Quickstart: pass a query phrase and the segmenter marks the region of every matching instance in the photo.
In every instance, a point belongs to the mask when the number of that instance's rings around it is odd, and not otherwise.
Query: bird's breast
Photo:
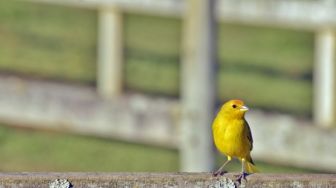
[[[219,151],[224,154],[229,156],[236,157],[241,157],[245,155],[247,151],[249,151],[247,148],[248,143],[245,142],[247,142],[244,133],[244,124],[242,121],[236,120],[237,121],[224,122],[226,121],[222,122],[222,126],[217,126],[217,131],[214,131],[214,138],[215,144]]]

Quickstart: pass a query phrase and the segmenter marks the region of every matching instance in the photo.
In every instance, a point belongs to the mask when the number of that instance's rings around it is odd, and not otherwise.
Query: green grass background
[[[303,116],[311,116],[313,43],[313,33],[300,31],[248,26],[220,23],[218,27],[218,54],[217,81],[219,101],[231,98],[242,98],[253,108],[260,108],[291,113]],[[94,85],[96,77],[96,67],[97,11],[87,10],[57,6],[41,5],[18,1],[0,1],[0,72],[17,74],[46,79],[50,79]],[[178,167],[178,155],[176,151],[86,137],[55,133],[30,131],[0,127],[0,161],[6,161],[0,164],[0,170],[5,171],[53,170],[63,171],[176,171]],[[181,36],[184,28],[180,19],[131,14],[124,14],[124,28],[125,87],[130,90],[135,90],[150,94],[157,94],[178,97],[180,88]],[[302,171],[300,170],[269,166],[259,163],[261,170],[266,172],[289,171]],[[219,156],[218,160],[220,164],[223,158]],[[232,166],[237,169],[239,165]]]

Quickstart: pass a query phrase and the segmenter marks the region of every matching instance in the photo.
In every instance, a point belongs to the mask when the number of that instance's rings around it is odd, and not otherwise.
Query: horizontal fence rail
[[[87,135],[94,135],[107,138],[113,138],[168,147],[176,147],[178,138],[171,125],[176,125],[178,113],[178,103],[161,98],[154,99],[140,95],[123,96],[110,100],[106,100],[98,96],[94,88],[76,85],[64,84],[53,82],[22,79],[13,77],[0,76],[0,117],[1,121],[10,125],[16,125],[44,129],[58,130],[63,132],[67,131]]]
[[[215,177],[210,173],[70,173],[55,173],[51,172],[43,173],[0,173],[0,187],[7,187],[42,188],[51,188],[88,187],[92,188],[111,187],[166,187],[176,188],[178,187],[189,188],[198,187],[221,188],[250,187],[317,187],[322,188],[333,187],[336,183],[336,175],[320,174],[253,174],[246,177],[247,181],[243,181],[239,184],[236,180],[238,174],[229,173],[219,177]]]
[[[61,131],[67,131],[87,135],[92,135],[109,138],[115,138],[123,140],[173,148],[178,148],[180,116],[180,105],[177,100],[161,98],[154,98],[139,94],[129,95],[124,95],[110,102],[98,97],[93,88],[45,81],[40,81],[0,76],[0,120],[9,124]],[[246,114],[250,124],[254,139],[254,148],[251,155],[256,159],[283,164],[332,171],[336,170],[336,150],[330,148],[336,148],[336,130],[324,130],[314,126],[310,122],[296,119],[291,116],[265,113],[252,110]]]

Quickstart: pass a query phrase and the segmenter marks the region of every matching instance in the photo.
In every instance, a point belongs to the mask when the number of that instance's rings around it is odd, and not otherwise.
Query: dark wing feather
[[[253,148],[253,140],[250,127],[249,126],[248,122],[244,119],[245,126],[247,130],[247,136],[250,143],[250,152]]]
[[[247,130],[247,137],[249,141],[250,148],[250,152],[253,148],[253,140],[250,127],[249,126],[248,122],[244,119],[244,123]],[[254,163],[251,157],[248,158],[250,159],[246,159],[253,164],[254,164]]]

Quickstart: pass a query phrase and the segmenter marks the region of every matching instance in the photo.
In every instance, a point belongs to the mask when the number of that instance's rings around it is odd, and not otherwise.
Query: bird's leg
[[[246,163],[245,158],[243,158],[241,159],[242,165],[242,171],[240,175],[238,176],[237,180],[239,183],[240,184],[242,179],[244,179],[246,182],[246,176],[250,174],[246,173],[245,168],[245,161]]]
[[[226,172],[222,171],[223,169],[232,159],[230,156],[227,156],[227,160],[217,171],[212,174],[215,176],[222,175]]]

